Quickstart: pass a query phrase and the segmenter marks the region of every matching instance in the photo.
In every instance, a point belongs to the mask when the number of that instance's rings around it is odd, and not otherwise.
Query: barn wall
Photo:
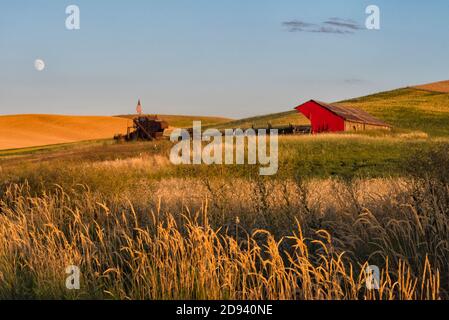
[[[345,131],[362,131],[366,130],[366,124],[363,124],[349,121],[345,121]]]
[[[349,121],[345,121],[345,131],[355,131],[374,130],[390,130],[390,128],[389,127],[373,125],[369,124],[363,124]]]
[[[311,101],[299,107],[297,110],[304,114],[307,118],[311,121],[312,133],[331,132],[337,132],[345,130],[345,123],[344,119],[338,116],[324,108],[318,104],[312,101]]]

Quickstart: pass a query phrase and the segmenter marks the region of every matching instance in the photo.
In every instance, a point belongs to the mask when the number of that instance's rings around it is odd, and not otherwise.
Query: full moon
[[[45,68],[45,62],[43,60],[39,59],[37,59],[36,61],[35,59],[34,65],[36,70],[39,71],[43,71]]]

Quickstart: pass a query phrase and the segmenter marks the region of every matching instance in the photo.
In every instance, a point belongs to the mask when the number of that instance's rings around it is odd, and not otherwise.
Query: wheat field
[[[133,125],[132,120],[133,116],[74,116],[31,114],[29,115],[6,115],[0,116],[0,150],[27,148],[71,143],[83,141],[106,139],[111,139],[117,134],[125,134],[128,127]],[[173,127],[184,127],[192,125],[192,121],[197,120],[201,121],[206,125],[217,123],[230,121],[230,119],[217,117],[198,117],[192,116],[158,115],[159,119],[166,121]]]
[[[96,116],[68,116],[46,115],[13,115],[11,116],[0,116],[0,150],[22,148],[76,142],[86,140],[91,140],[111,138],[118,133],[126,133],[127,128],[131,123],[129,120],[120,118]]]

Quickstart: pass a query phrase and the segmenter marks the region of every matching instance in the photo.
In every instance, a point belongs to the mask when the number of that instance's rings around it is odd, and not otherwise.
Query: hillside
[[[23,148],[69,143],[89,140],[106,139],[111,138],[118,133],[126,133],[127,127],[132,125],[132,115],[111,117],[105,116],[71,116],[49,115],[9,115],[7,116],[0,116],[0,150]],[[168,122],[171,127],[188,127],[192,125],[192,121],[197,120],[201,121],[206,125],[229,122],[230,118],[191,116],[161,115],[159,118]]]
[[[286,126],[291,124],[294,125],[308,125],[309,121],[295,110],[294,110],[284,112],[258,116],[247,118],[242,119],[220,124],[220,125],[214,127],[219,129],[232,128],[238,128],[245,129],[253,127],[267,127],[269,123],[274,127]]]
[[[430,91],[430,89],[404,88],[391,91],[378,93],[376,94],[334,103],[345,106],[357,108],[364,110],[376,117],[392,125],[395,131],[421,131],[435,137],[449,136],[449,94],[447,93]],[[270,123],[275,127],[289,124],[300,125],[310,124],[310,122],[296,110],[243,119],[226,123],[216,126],[220,129],[227,128],[248,128],[253,125],[257,127],[265,127]],[[445,82],[449,86],[449,81],[420,87],[443,90]]]
[[[339,104],[362,109],[392,125],[395,129],[417,131],[422,131],[432,136],[449,136],[449,94],[445,93],[427,91],[414,88],[404,88],[349,100],[338,103]]]
[[[0,150],[30,147],[75,142],[86,140],[93,140],[98,139],[111,138],[117,133],[125,133],[130,120],[120,118],[96,116],[70,116],[48,115],[12,115],[10,116],[0,116]]]
[[[449,80],[447,81],[443,81],[426,84],[413,87],[416,89],[431,91],[445,93],[449,93]]]

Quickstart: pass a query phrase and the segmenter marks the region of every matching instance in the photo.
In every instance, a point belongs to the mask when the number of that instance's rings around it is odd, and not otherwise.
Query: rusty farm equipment
[[[168,123],[164,121],[160,120],[156,117],[146,116],[138,116],[133,119],[133,126],[127,128],[127,132],[126,135],[120,134],[115,136],[114,139],[120,141],[151,141],[163,138],[164,131],[168,128]]]

